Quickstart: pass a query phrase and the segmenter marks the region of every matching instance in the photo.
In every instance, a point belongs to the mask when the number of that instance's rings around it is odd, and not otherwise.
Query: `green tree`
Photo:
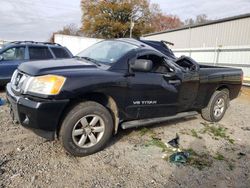
[[[158,32],[167,30],[172,29],[178,28],[184,25],[184,24],[180,19],[178,16],[174,15],[168,15],[164,13],[163,13],[158,4],[152,4],[151,7],[151,22],[150,20],[151,26],[154,32]]]
[[[150,24],[151,16],[149,0],[131,0],[127,1],[123,0],[81,0],[81,7],[83,12],[82,21],[82,25],[81,29],[85,36],[101,38],[113,38],[128,37],[130,34],[130,29],[133,28],[133,37],[138,37],[143,34],[148,33],[154,31]]]

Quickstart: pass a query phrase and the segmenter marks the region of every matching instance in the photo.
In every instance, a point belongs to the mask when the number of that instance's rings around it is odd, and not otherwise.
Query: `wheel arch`
[[[208,93],[204,94],[205,96],[206,97],[202,100],[204,100],[202,104],[202,108],[205,108],[208,104],[211,98],[216,91],[228,90],[229,97],[231,100],[230,91],[230,87],[226,84],[219,84],[215,86],[214,86],[211,88],[210,89],[206,89],[206,92]]]
[[[231,99],[230,92],[230,87],[228,85],[224,84],[220,85],[216,88],[214,92],[217,91],[227,90],[228,91],[228,95],[229,99]]]
[[[216,89],[215,91],[222,91],[223,89],[227,89],[230,93],[230,89],[228,85],[222,84],[224,85],[219,85]]]
[[[117,104],[113,97],[109,95],[107,95],[103,93],[96,92],[92,92],[90,93],[86,93],[83,97],[82,96],[83,100],[87,100],[92,101],[99,103],[108,109],[111,114],[111,115],[113,119],[114,125],[114,133],[116,134],[118,130],[119,120],[119,112]]]
[[[91,93],[87,93],[77,98],[73,99],[71,99],[68,105],[67,105],[62,113],[60,120],[57,127],[56,133],[57,137],[61,127],[63,121],[67,113],[76,105],[83,101],[93,101],[98,103],[102,105],[106,108],[107,108],[111,115],[114,123],[114,131],[113,129],[114,134],[116,134],[118,130],[119,124],[119,113],[117,104],[113,97],[110,96],[103,93],[93,92],[89,92]]]

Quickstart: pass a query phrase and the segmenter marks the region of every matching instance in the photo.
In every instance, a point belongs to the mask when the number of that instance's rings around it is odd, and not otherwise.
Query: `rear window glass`
[[[49,47],[29,47],[29,52],[30,60],[39,60],[48,59],[52,59],[53,57],[51,53],[48,48]]]
[[[62,48],[57,48],[51,47],[51,49],[56,57],[57,58],[70,58],[70,56],[66,50]]]

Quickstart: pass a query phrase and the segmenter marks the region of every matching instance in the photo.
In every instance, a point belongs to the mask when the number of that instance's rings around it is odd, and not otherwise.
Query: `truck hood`
[[[34,76],[50,73],[52,72],[65,71],[69,70],[69,71],[82,69],[91,68],[97,68],[97,66],[88,61],[73,59],[58,59],[56,60],[47,60],[31,61],[24,63],[23,63],[18,67],[19,71],[23,72],[29,75]]]

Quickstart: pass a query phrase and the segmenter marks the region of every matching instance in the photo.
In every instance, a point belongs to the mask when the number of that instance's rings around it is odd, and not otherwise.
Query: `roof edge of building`
[[[224,18],[216,20],[214,20],[204,23],[201,24],[187,25],[179,28],[167,30],[159,32],[150,33],[148,34],[142,35],[142,37],[153,36],[155,35],[167,33],[177,31],[193,28],[200,27],[204,26],[209,25],[225,22],[241,19],[247,18],[250,17],[250,13],[246,13],[248,14],[245,14],[229,17]]]

